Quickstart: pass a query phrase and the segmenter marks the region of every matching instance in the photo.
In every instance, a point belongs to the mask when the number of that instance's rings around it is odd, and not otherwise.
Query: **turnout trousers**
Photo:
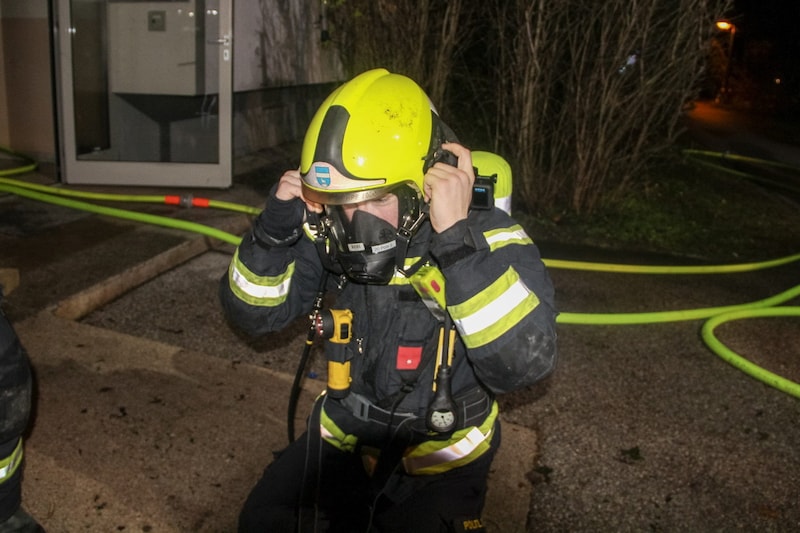
[[[20,466],[22,455],[21,437],[27,426],[31,409],[32,377],[28,356],[21,344],[11,324],[0,309],[0,524],[17,511],[21,501],[21,480],[22,470]]]
[[[376,532],[385,533],[438,533],[464,530],[463,524],[468,523],[470,531],[482,531],[479,525],[486,494],[488,473],[496,450],[500,443],[500,421],[495,426],[490,450],[468,464],[438,474],[413,476],[404,473],[401,463],[379,482],[367,475],[360,453],[345,452],[322,440],[316,431],[306,432],[282,451],[266,469],[246,500],[239,519],[239,532],[285,532],[326,531],[330,533]]]

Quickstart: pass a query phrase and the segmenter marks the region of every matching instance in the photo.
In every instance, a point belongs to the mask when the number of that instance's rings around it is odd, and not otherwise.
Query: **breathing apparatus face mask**
[[[409,185],[401,185],[392,189],[383,197],[358,204],[334,205],[326,205],[323,223],[328,230],[330,241],[328,252],[332,260],[338,262],[346,276],[355,282],[371,284],[387,284],[392,278],[397,264],[402,265],[407,249],[407,242],[421,221],[421,194]],[[390,212],[393,217],[391,221],[385,219]],[[365,206],[369,202],[373,202],[374,206]]]

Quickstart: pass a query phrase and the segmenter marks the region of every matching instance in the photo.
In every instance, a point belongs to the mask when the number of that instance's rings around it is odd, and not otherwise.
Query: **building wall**
[[[330,41],[323,42],[323,3],[319,0],[234,0],[234,112],[233,123],[234,157],[240,157],[302,136],[315,110],[337,82],[346,78],[336,49]]]
[[[2,43],[3,73],[0,77],[5,95],[0,101],[0,113],[6,117],[5,132],[0,121],[0,135],[5,135],[4,145],[17,151],[25,153],[40,160],[51,161],[55,159],[55,148],[48,12],[47,0],[0,0],[0,19]]]
[[[5,77],[4,44],[2,28],[2,4],[0,4],[0,146],[7,147],[10,145],[8,118],[8,108]]]
[[[234,157],[240,157],[302,136],[314,110],[335,83],[344,77],[335,49],[321,40],[320,0],[234,0],[234,88],[233,147]],[[56,160],[55,114],[51,60],[48,0],[0,0],[0,144],[26,154],[42,162]]]
[[[322,84],[343,79],[343,69],[333,42],[322,38],[326,17],[323,12],[325,2],[318,0],[236,0],[234,4],[234,92],[241,92],[268,88]]]

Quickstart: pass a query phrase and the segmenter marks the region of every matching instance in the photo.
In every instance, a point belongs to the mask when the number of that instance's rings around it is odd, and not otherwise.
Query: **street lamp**
[[[716,25],[720,30],[725,31],[731,30],[735,32],[735,25],[727,21],[722,20],[716,22]]]
[[[720,30],[729,33],[728,54],[723,82],[718,100],[728,100],[730,91],[729,80],[731,68],[731,64],[733,59],[733,48],[736,31],[736,27],[733,23],[724,20],[716,21],[716,27]]]

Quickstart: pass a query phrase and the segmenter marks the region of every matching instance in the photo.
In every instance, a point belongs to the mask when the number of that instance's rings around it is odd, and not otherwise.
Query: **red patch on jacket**
[[[416,370],[420,363],[422,354],[422,346],[400,346],[397,351],[396,366],[397,370]]]

